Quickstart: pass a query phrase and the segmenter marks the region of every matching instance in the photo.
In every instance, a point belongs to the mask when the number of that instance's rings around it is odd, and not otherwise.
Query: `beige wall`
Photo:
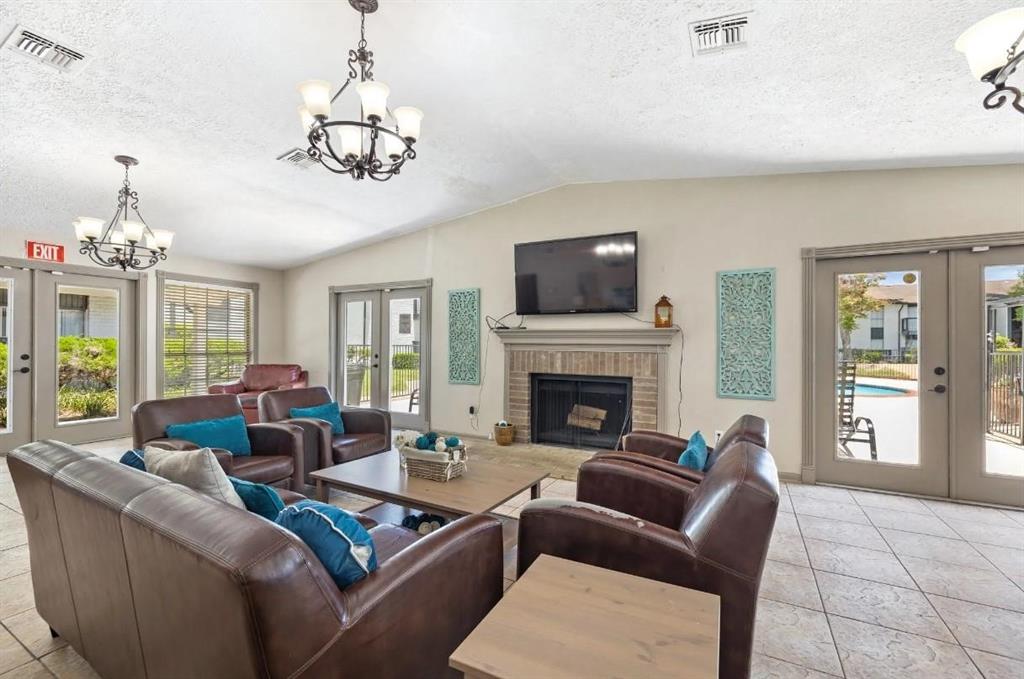
[[[682,431],[723,429],[742,412],[758,413],[772,423],[772,448],[782,472],[798,473],[800,465],[801,248],[1024,230],[1024,165],[915,170],[832,173],[739,178],[630,182],[568,186],[287,271],[284,278],[286,356],[310,368],[312,383],[326,383],[328,368],[328,286],[433,278],[432,426],[436,429],[470,433],[468,408],[477,402],[477,387],[447,384],[446,292],[452,288],[481,287],[483,313],[498,317],[514,308],[512,245],[517,242],[636,229],[640,235],[640,317],[651,318],[657,297],[667,293],[675,305],[675,321],[683,327]],[[777,267],[777,399],[773,402],[718,399],[715,392],[715,272],[726,268]],[[484,433],[502,414],[503,347],[491,335],[481,406],[481,428]],[[629,327],[637,323],[620,315],[592,315],[576,317],[530,317],[530,328]],[[677,428],[675,389],[680,348],[677,342],[672,351],[670,420],[660,428],[674,433]]]
[[[256,267],[235,265],[177,254],[172,249],[167,262],[149,270],[143,293],[146,297],[147,314],[146,325],[147,330],[146,363],[148,392],[146,398],[155,398],[156,352],[156,269],[172,273],[194,275],[255,283],[260,283],[257,336],[259,360],[266,362],[276,362],[285,360],[284,343],[284,330],[280,321],[282,313],[283,272]],[[78,248],[73,238],[72,226],[68,224],[68,238],[55,240],[51,235],[30,233],[7,226],[0,226],[0,257],[25,258],[25,241],[29,239],[47,242],[55,242],[65,245],[66,264],[92,265],[99,275],[103,269],[89,262],[88,258],[78,253]]]

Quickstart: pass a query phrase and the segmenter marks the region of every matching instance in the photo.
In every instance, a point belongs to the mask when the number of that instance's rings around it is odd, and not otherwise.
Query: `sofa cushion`
[[[293,364],[254,364],[245,366],[240,380],[245,384],[247,391],[263,391],[277,388],[283,385],[289,384],[298,380],[301,372],[300,366]]]
[[[285,506],[283,499],[274,489],[267,485],[253,482],[235,477],[227,477],[234,489],[242,500],[247,510],[251,512],[273,521]]]
[[[251,455],[251,447],[244,417],[240,414],[227,417],[199,420],[168,425],[166,431],[168,437],[187,440],[201,447],[218,448],[228,450],[234,455]]]
[[[335,462],[340,463],[357,459],[386,450],[390,448],[390,442],[386,440],[384,435],[380,433],[347,433],[339,435],[332,436],[332,449]]]
[[[282,509],[276,520],[278,524],[299,536],[311,548],[340,589],[344,588],[360,580],[377,568],[377,560],[372,539],[368,531],[351,515],[338,507],[311,500],[305,500]]]
[[[341,417],[339,404],[336,402],[329,403],[306,407],[294,407],[289,410],[290,417],[295,418],[310,418],[323,420],[331,424],[332,434],[338,435],[345,433],[344,425]]]
[[[244,503],[232,486],[225,473],[209,448],[181,451],[150,447],[144,450],[144,458],[146,471],[237,507],[245,509]]]
[[[701,433],[697,431],[690,437],[686,448],[679,457],[678,462],[681,465],[694,470],[700,471],[704,471],[708,456],[708,451],[706,443]]]
[[[384,563],[406,547],[417,541],[421,537],[417,532],[403,527],[390,524],[380,524],[368,532],[373,540],[379,564]]]
[[[273,483],[291,476],[294,468],[294,462],[292,456],[276,455],[255,455],[249,456],[236,457],[232,459],[231,474],[239,478],[259,483]]]

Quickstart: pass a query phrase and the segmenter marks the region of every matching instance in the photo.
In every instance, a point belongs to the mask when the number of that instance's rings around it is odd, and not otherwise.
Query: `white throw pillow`
[[[180,451],[146,446],[144,453],[144,460],[147,472],[186,486],[192,489],[245,510],[245,505],[224,472],[210,448]]]

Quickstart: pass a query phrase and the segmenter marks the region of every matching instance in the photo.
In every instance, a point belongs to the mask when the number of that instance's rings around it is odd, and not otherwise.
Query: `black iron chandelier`
[[[128,176],[129,168],[139,164],[138,160],[130,156],[118,155],[113,159],[125,167],[125,177],[117,195],[117,208],[109,223],[97,218],[79,217],[74,221],[76,236],[81,245],[79,252],[101,266],[114,268],[140,270],[147,269],[167,258],[166,252],[173,240],[173,232],[159,229],[153,230],[146,224],[138,210],[138,193],[131,188]],[[132,219],[129,210],[134,213],[136,219]]]
[[[1007,80],[1024,61],[1024,52],[1016,53],[1024,38],[1024,6],[1000,12],[986,18],[967,29],[956,41],[955,48],[966,55],[971,72],[979,80],[993,85],[994,89],[984,97],[983,106],[987,109],[1001,108],[1007,102],[1020,113],[1024,114],[1021,89],[1006,84]]]
[[[373,79],[374,55],[367,47],[365,36],[365,14],[376,12],[379,0],[349,0],[350,5],[361,14],[360,40],[355,49],[349,51],[347,80],[332,97],[331,83],[321,80],[307,80],[298,86],[304,102],[298,111],[309,142],[307,154],[333,173],[346,174],[358,181],[367,177],[379,181],[386,181],[399,173],[406,162],[417,157],[413,146],[419,137],[423,112],[413,107],[388,108],[387,101],[390,91],[387,85]],[[332,105],[353,81],[360,100],[360,120],[330,120]]]

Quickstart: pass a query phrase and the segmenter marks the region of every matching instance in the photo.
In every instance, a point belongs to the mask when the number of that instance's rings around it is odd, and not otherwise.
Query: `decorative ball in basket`
[[[445,482],[462,475],[466,471],[468,458],[466,446],[455,436],[444,437],[434,431],[422,435],[417,432],[401,432],[396,437],[396,444],[399,450],[402,466],[410,476]]]
[[[511,445],[514,441],[515,435],[515,425],[503,420],[495,424],[494,429],[494,437],[497,444],[501,446]]]

